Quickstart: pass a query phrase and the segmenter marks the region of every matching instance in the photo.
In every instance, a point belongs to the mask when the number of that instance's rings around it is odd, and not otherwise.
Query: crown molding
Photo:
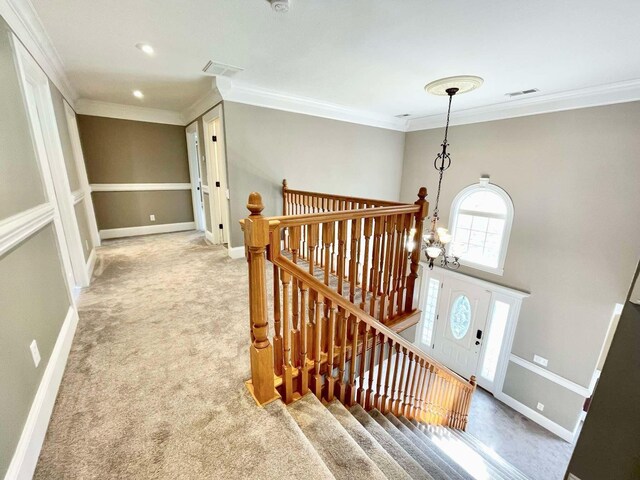
[[[640,79],[632,80],[545,95],[537,96],[453,112],[450,125],[460,125],[555,112],[635,101],[640,100]],[[407,132],[444,127],[445,114],[439,114],[410,119],[408,123]]]
[[[212,80],[212,89],[210,90],[204,95],[197,100],[190,106],[181,113],[186,125],[192,123],[200,116],[223,100],[223,98],[217,86],[218,82],[215,76]]]
[[[0,0],[0,13],[7,22],[12,30],[35,60],[69,103],[73,106],[78,97],[77,92],[66,75],[63,63],[30,0]]]
[[[120,119],[185,126],[184,118],[181,113],[169,110],[156,109],[152,108],[112,103],[85,99],[79,99],[76,103],[76,113],[81,114]]]
[[[405,131],[407,126],[406,120],[387,115],[348,107],[305,97],[295,96],[234,82],[227,79],[218,79],[218,88],[224,100],[229,101],[314,116],[399,131]]]

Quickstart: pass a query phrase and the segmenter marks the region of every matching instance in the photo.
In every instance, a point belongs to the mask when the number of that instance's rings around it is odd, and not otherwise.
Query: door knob
[[[480,341],[476,340],[475,343],[475,345],[479,345],[480,343]]]

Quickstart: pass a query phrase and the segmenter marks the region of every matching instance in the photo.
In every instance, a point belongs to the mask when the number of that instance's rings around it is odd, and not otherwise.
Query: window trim
[[[477,263],[460,258],[459,262],[461,265],[501,276],[504,274],[504,265],[508,248],[514,213],[514,208],[512,199],[506,191],[497,185],[490,183],[488,177],[482,177],[479,182],[468,186],[459,192],[452,202],[449,220],[449,230],[454,236],[456,231],[458,215],[461,212],[460,205],[465,198],[474,192],[486,190],[493,192],[502,198],[507,208],[501,246],[497,267],[493,267]],[[488,213],[483,216],[491,217],[493,215]]]

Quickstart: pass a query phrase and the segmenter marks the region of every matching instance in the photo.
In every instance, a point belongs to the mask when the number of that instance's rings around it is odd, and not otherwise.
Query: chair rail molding
[[[50,203],[45,203],[19,213],[0,221],[0,255],[2,255],[17,245],[24,240],[37,232],[54,220],[54,206]]]
[[[588,398],[592,395],[595,382],[592,381],[588,387],[585,387],[544,368],[512,353],[509,360],[514,363],[553,382],[585,398]]]
[[[184,190],[191,190],[191,183],[123,183],[121,184],[92,184],[90,189],[94,192],[114,192],[137,191],[159,191],[163,190],[167,191]]]

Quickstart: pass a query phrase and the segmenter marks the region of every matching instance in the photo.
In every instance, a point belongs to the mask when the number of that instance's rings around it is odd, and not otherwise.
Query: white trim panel
[[[95,247],[91,252],[87,261],[87,275],[90,280],[91,280],[97,258],[97,255]]]
[[[191,190],[191,183],[140,183],[138,184],[92,184],[90,189],[94,192],[113,192],[136,191],[160,191]]]
[[[0,0],[0,13],[4,18],[21,42],[68,101],[72,104],[77,100],[78,94],[66,75],[63,63],[31,2],[27,0]]]
[[[84,99],[80,99],[76,101],[75,109],[78,114],[137,121],[185,126],[184,118],[179,112],[138,106],[120,104]]]
[[[549,94],[535,95],[525,98],[453,112],[450,123],[452,125],[460,125],[555,112],[576,109],[622,103],[640,100],[640,79],[633,80],[580,89]],[[445,113],[410,119],[406,130],[407,132],[437,128],[442,128],[446,120]]]
[[[54,218],[54,207],[49,203],[45,203],[0,221],[0,255],[2,255],[30,236],[37,232],[46,225],[52,222]]]
[[[518,356],[512,353],[510,356],[509,360],[514,363],[553,382],[585,398],[589,398],[593,391],[594,381],[589,387],[585,387],[565,378],[542,367]]]
[[[164,233],[195,230],[195,222],[182,222],[180,223],[165,224],[133,227],[128,227],[112,229],[100,230],[100,235],[101,239],[109,239],[143,235]]]
[[[4,480],[25,479],[30,479],[34,474],[40,452],[45,436],[67,360],[78,321],[78,315],[74,307],[70,307],[68,311],[43,375],[13,457]]]
[[[228,256],[233,259],[237,259],[244,258],[245,256],[245,247],[243,246],[239,246],[241,247],[236,247],[228,248]]]
[[[573,444],[575,436],[575,433],[563,427],[536,411],[521,403],[512,397],[501,392],[495,395],[496,400],[497,399],[528,418],[535,422],[564,440]]]
[[[74,206],[81,202],[84,198],[85,196],[85,192],[80,189],[73,192],[72,191],[73,202]]]

